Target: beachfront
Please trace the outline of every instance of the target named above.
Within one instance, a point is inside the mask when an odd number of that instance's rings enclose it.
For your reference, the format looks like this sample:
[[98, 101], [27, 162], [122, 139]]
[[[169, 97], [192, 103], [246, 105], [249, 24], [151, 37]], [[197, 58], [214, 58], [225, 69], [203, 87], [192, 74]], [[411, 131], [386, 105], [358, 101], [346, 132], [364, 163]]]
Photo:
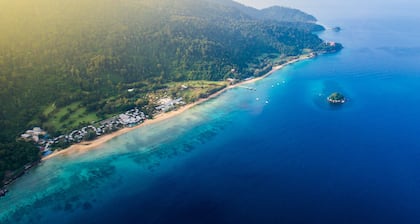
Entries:
[[85, 141], [72, 145], [69, 147], [61, 150], [57, 150], [53, 152], [53, 153], [42, 158], [43, 161], [53, 158], [57, 156], [63, 156], [67, 155], [84, 153], [90, 150], [97, 148], [103, 144], [116, 137], [124, 134], [133, 130], [165, 120], [176, 116], [195, 106], [205, 102], [216, 97], [230, 89], [240, 86], [258, 81], [267, 77], [288, 65], [295, 63], [299, 61], [308, 59], [312, 58], [316, 56], [315, 54], [307, 54], [292, 59], [283, 64], [272, 67], [271, 71], [262, 76], [246, 80], [229, 86], [211, 95], [206, 98], [202, 98], [195, 102], [190, 104], [187, 104], [176, 109], [168, 112], [161, 113], [157, 115], [152, 119], [147, 119], [139, 125], [131, 127], [126, 127], [115, 132], [100, 136], [94, 140], [90, 141]]

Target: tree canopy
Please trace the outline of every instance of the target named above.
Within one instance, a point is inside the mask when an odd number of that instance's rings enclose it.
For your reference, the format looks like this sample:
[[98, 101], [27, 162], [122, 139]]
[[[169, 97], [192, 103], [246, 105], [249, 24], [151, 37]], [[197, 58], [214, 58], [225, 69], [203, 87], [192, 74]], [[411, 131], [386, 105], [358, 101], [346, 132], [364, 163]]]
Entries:
[[0, 174], [9, 169], [13, 169], [35, 159], [33, 151], [38, 149], [18, 150], [23, 144], [16, 142], [16, 137], [29, 127], [38, 125], [57, 133], [47, 121], [52, 111], [65, 108], [71, 112], [73, 103], [78, 102], [85, 111], [96, 111], [97, 116], [114, 113], [135, 105], [126, 98], [126, 88], [137, 87], [143, 95], [169, 82], [192, 80], [208, 80], [213, 81], [224, 80], [234, 67], [237, 71], [237, 79], [254, 75], [254, 70], [250, 65], [261, 55], [271, 53], [287, 56], [299, 55], [306, 50], [320, 51], [327, 47], [319, 37], [311, 32], [323, 28], [313, 23], [315, 18], [298, 10], [276, 7], [260, 10], [250, 8], [229, 0], [122, 0], [118, 1], [110, 0], [2, 0], [0, 4], [0, 102], [0, 155], [12, 155], [0, 157]]

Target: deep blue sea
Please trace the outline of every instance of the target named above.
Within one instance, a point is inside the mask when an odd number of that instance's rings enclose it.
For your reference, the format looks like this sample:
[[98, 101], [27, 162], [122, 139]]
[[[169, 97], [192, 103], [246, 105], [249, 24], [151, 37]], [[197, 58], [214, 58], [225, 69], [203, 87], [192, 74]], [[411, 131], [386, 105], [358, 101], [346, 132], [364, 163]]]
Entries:
[[[210, 223], [273, 223], [344, 224], [385, 223], [420, 224], [420, 27], [419, 18], [407, 11], [390, 15], [375, 9], [373, 16], [353, 14], [351, 8], [342, 8], [340, 13], [328, 13], [328, 9], [321, 10], [320, 23], [330, 26], [341, 26], [342, 32], [325, 31], [319, 35], [324, 39], [340, 42], [346, 47], [337, 54], [325, 55], [288, 66], [265, 79], [248, 85], [258, 90], [253, 92], [243, 88], [233, 89], [172, 119], [141, 128], [119, 137], [90, 152], [58, 157], [47, 161], [9, 187], [10, 193], [0, 200], [0, 223], [176, 223], [187, 224]], [[326, 100], [327, 95], [336, 91], [344, 93], [350, 101], [342, 106], [330, 106]]]

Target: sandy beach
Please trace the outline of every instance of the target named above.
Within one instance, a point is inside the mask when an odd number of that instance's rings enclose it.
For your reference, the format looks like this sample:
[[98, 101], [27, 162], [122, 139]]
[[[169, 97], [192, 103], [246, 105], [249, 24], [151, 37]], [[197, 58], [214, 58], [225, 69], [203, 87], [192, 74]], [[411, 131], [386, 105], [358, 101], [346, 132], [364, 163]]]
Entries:
[[271, 71], [264, 75], [259, 77], [235, 84], [227, 87], [213, 94], [206, 98], [199, 100], [195, 102], [181, 107], [175, 110], [166, 113], [162, 113], [157, 115], [152, 119], [145, 120], [143, 123], [134, 127], [130, 127], [124, 128], [112, 133], [99, 137], [92, 141], [78, 143], [71, 146], [65, 149], [57, 150], [51, 154], [41, 159], [43, 161], [62, 155], [62, 156], [83, 153], [93, 149], [97, 148], [103, 144], [116, 137], [124, 134], [133, 130], [149, 125], [160, 122], [167, 119], [174, 117], [180, 114], [193, 107], [216, 97], [230, 89], [235, 88], [239, 86], [247, 84], [252, 83], [265, 78], [288, 65], [295, 63], [299, 61], [311, 58], [313, 57], [308, 55], [304, 55], [297, 58], [289, 61], [283, 64], [273, 67]]
[[215, 93], [207, 98], [199, 100], [195, 102], [181, 107], [175, 110], [166, 113], [162, 113], [157, 115], [152, 119], [148, 119], [139, 125], [132, 127], [127, 127], [106, 135], [101, 136], [94, 140], [90, 141], [86, 141], [75, 144], [65, 149], [60, 150], [53, 153], [41, 159], [43, 160], [47, 160], [60, 155], [66, 155], [82, 153], [88, 151], [97, 147], [116, 137], [124, 134], [133, 130], [149, 125], [160, 122], [178, 115], [195, 106], [215, 97], [226, 91], [229, 87]]

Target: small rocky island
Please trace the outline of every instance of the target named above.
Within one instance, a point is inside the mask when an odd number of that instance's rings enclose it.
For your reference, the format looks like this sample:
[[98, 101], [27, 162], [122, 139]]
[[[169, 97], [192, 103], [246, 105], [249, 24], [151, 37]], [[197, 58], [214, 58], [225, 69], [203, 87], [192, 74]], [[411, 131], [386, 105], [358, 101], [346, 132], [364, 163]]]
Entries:
[[331, 29], [336, 32], [340, 32], [341, 31], [341, 27], [338, 26]]
[[332, 104], [341, 104], [345, 103], [346, 99], [345, 99], [344, 95], [338, 92], [335, 92], [333, 93], [327, 97], [328, 102]]

